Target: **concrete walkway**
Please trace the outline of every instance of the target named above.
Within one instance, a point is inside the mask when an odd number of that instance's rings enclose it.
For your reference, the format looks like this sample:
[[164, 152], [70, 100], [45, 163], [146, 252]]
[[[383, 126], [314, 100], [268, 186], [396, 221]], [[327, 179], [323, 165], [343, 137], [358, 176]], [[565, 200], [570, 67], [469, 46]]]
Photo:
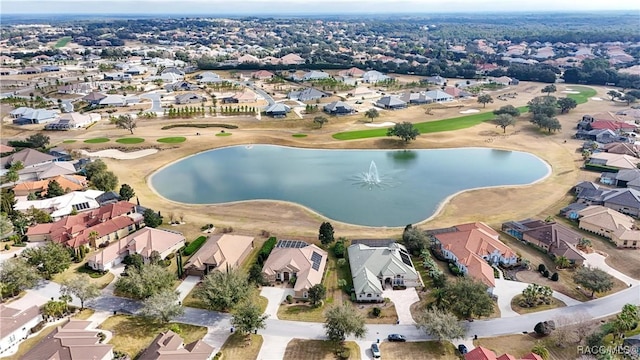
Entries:
[[384, 290], [382, 294], [383, 297], [388, 298], [394, 303], [397, 314], [399, 320], [399, 324], [415, 324], [415, 322], [411, 315], [410, 308], [411, 305], [419, 301], [419, 298], [416, 291], [414, 287], [409, 287], [404, 290]]
[[286, 337], [271, 335], [263, 335], [263, 343], [257, 358], [259, 360], [268, 360], [283, 359], [285, 354], [286, 348], [288, 344], [292, 339], [291, 337]]
[[114, 278], [106, 287], [101, 290], [102, 295], [108, 295], [113, 296], [115, 287], [115, 284], [118, 279], [124, 271], [125, 267], [125, 265], [121, 263], [110, 269], [109, 271], [114, 274]]
[[605, 261], [607, 257], [595, 252], [589, 254], [581, 253], [585, 258], [584, 265], [587, 266], [588, 265], [595, 268], [598, 268], [604, 271], [618, 279], [629, 285], [639, 285], [640, 281], [636, 279], [630, 277], [609, 266]]
[[183, 301], [187, 296], [195, 287], [201, 280], [199, 276], [187, 276], [180, 284], [176, 289], [179, 293], [179, 301]]
[[294, 291], [292, 288], [272, 287], [266, 287], [266, 286], [261, 289], [260, 295], [265, 297], [268, 301], [267, 307], [264, 313], [270, 317], [268, 318], [278, 319], [277, 315], [278, 309], [280, 305], [285, 299], [287, 295], [294, 295]]
[[114, 313], [106, 311], [96, 311], [87, 319], [87, 321], [92, 321], [91, 328], [96, 328], [101, 324]]

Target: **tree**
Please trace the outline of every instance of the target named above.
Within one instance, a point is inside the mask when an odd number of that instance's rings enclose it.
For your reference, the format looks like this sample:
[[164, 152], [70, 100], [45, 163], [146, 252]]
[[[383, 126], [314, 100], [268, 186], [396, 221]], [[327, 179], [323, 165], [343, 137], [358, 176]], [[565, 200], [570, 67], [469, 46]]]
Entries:
[[205, 276], [200, 287], [196, 291], [196, 297], [205, 302], [210, 309], [220, 311], [226, 311], [242, 301], [247, 299], [249, 292], [248, 280], [246, 275], [238, 269], [233, 268], [221, 271], [214, 271]]
[[41, 275], [46, 279], [51, 279], [52, 276], [65, 270], [71, 265], [72, 258], [68, 250], [63, 245], [52, 242], [47, 242], [44, 246], [32, 248], [28, 248], [23, 251], [22, 255], [30, 265], [34, 266]]
[[453, 281], [448, 281], [443, 288], [443, 298], [446, 299], [443, 307], [463, 318], [470, 318], [474, 316], [489, 316], [493, 311], [494, 307], [494, 303], [487, 291], [487, 286], [480, 282], [468, 277], [463, 277]]
[[618, 314], [613, 322], [613, 327], [617, 338], [621, 338], [625, 333], [634, 329], [638, 326], [638, 322], [640, 321], [640, 310], [638, 306], [631, 304], [625, 304], [622, 309], [621, 313]]
[[31, 206], [25, 213], [24, 215], [29, 224], [37, 224], [50, 223], [52, 222], [52, 218], [50, 214], [43, 210], [35, 208], [36, 207]]
[[369, 119], [369, 122], [373, 122], [375, 118], [379, 117], [379, 113], [377, 109], [373, 108], [372, 108], [368, 110], [364, 113], [365, 117]]
[[350, 305], [347, 302], [342, 305], [337, 305], [330, 308], [325, 314], [326, 320], [324, 326], [326, 334], [330, 341], [336, 342], [343, 342], [347, 336], [353, 335], [357, 338], [363, 338], [367, 331], [363, 316]]
[[162, 224], [163, 220], [161, 216], [157, 213], [151, 209], [146, 209], [143, 214], [144, 221], [145, 225], [150, 227], [155, 228]]
[[24, 258], [19, 257], [17, 258], [11, 258], [0, 263], [0, 284], [3, 284], [3, 289], [0, 295], [9, 294], [13, 296], [24, 290], [34, 287], [38, 283], [41, 278], [40, 276], [33, 266], [28, 263]]
[[552, 84], [545, 86], [541, 91], [542, 93], [546, 93], [548, 97], [550, 94], [556, 92], [557, 90], [556, 86]]
[[135, 196], [135, 192], [133, 188], [130, 185], [126, 184], [122, 184], [119, 191], [119, 195], [122, 200], [128, 201]]
[[402, 239], [403, 243], [409, 252], [415, 255], [420, 254], [428, 245], [428, 240], [424, 232], [418, 228], [411, 225], [407, 225], [404, 230], [402, 235]]
[[123, 260], [123, 262], [126, 266], [125, 265], [125, 270], [127, 270], [130, 268], [135, 268], [139, 270], [141, 270], [144, 265], [144, 260], [140, 254], [136, 253], [133, 253], [126, 255]]
[[51, 300], [44, 304], [42, 309], [42, 313], [47, 316], [51, 317], [58, 318], [62, 317], [66, 312], [68, 308], [67, 303], [63, 301]]
[[520, 111], [512, 105], [505, 105], [493, 111], [495, 115], [507, 114], [512, 116], [512, 117], [516, 118], [520, 116]]
[[481, 104], [483, 104], [483, 108], [485, 108], [487, 103], [493, 103], [494, 100], [493, 99], [490, 94], [482, 94], [477, 97], [477, 102]]
[[50, 137], [40, 133], [36, 133], [26, 138], [26, 142], [30, 143], [34, 148], [43, 148], [47, 146], [50, 142]]
[[3, 181], [3, 183], [11, 183], [15, 184], [19, 179], [19, 174], [14, 170], [9, 170], [9, 171], [5, 173]]
[[550, 355], [549, 351], [545, 346], [545, 345], [539, 342], [537, 342], [532, 349], [531, 352], [536, 354], [543, 358], [544, 360], [548, 360]]
[[627, 105], [629, 105], [632, 103], [636, 102], [637, 98], [634, 96], [630, 94], [623, 95], [625, 96], [620, 97], [620, 100], [626, 101]]
[[101, 159], [97, 159], [86, 165], [84, 171], [86, 176], [88, 180], [92, 179], [94, 175], [107, 171], [107, 166]]
[[590, 239], [586, 238], [581, 238], [578, 243], [577, 246], [579, 249], [586, 250], [592, 247], [592, 243]]
[[567, 268], [571, 265], [570, 261], [567, 257], [563, 256], [557, 256], [554, 261], [558, 268], [562, 269]]
[[98, 297], [100, 294], [100, 290], [98, 286], [91, 282], [91, 278], [86, 274], [81, 274], [65, 280], [62, 282], [61, 293], [64, 295], [71, 295], [75, 296], [80, 300], [81, 304], [81, 310], [84, 309], [84, 305], [85, 301]]
[[611, 101], [613, 101], [617, 98], [621, 97], [622, 95], [621, 93], [615, 90], [611, 90], [607, 92], [607, 95], [609, 95], [611, 99]]
[[524, 303], [529, 307], [534, 307], [540, 304], [548, 303], [552, 297], [553, 291], [549, 286], [542, 286], [535, 284], [531, 284], [522, 291], [522, 296]]
[[180, 306], [178, 292], [174, 291], [169, 288], [167, 288], [146, 298], [143, 302], [140, 314], [145, 317], [156, 320], [158, 320], [163, 323], [167, 323], [176, 317], [184, 314], [184, 309], [181, 304]]
[[561, 113], [565, 113], [572, 109], [576, 108], [577, 107], [577, 103], [574, 99], [566, 97], [567, 98], [560, 98], [558, 101], [558, 106], [560, 107]]
[[322, 128], [324, 124], [328, 122], [328, 120], [326, 117], [322, 116], [318, 116], [314, 118], [313, 122], [319, 125], [320, 128]]
[[50, 181], [47, 187], [46, 198], [51, 198], [59, 196], [66, 194], [64, 190], [61, 186], [56, 180], [51, 180], [53, 181]]
[[13, 223], [11, 221], [5, 213], [0, 213], [0, 239], [4, 239], [13, 233], [14, 229]]
[[613, 281], [613, 277], [601, 269], [588, 267], [581, 267], [576, 270], [573, 278], [576, 283], [591, 291], [591, 297], [593, 297], [596, 292], [604, 292], [612, 289], [614, 284]]
[[411, 140], [415, 140], [418, 135], [420, 135], [419, 131], [412, 123], [408, 122], [404, 122], [395, 125], [387, 130], [387, 136], [396, 136], [402, 139], [405, 143], [409, 143]]
[[316, 284], [309, 289], [308, 293], [308, 297], [310, 302], [313, 307], [315, 307], [319, 306], [324, 299], [326, 295], [326, 289], [323, 284]]
[[131, 115], [127, 114], [125, 115], [121, 115], [116, 119], [115, 123], [118, 128], [124, 129], [130, 131], [131, 134], [133, 134], [133, 130], [137, 127], [136, 121]]
[[433, 337], [439, 341], [449, 341], [459, 339], [464, 337], [466, 333], [466, 329], [462, 326], [454, 314], [447, 311], [434, 308], [427, 308], [419, 315], [416, 323], [416, 327], [423, 330], [428, 335]]
[[515, 118], [508, 114], [499, 114], [494, 120], [497, 126], [503, 129], [503, 133], [506, 133], [506, 127], [511, 126], [515, 126], [516, 120]]
[[330, 222], [323, 222], [320, 227], [319, 230], [319, 236], [318, 238], [324, 246], [331, 244], [335, 239], [334, 238], [334, 230]]
[[232, 325], [240, 334], [247, 335], [257, 330], [266, 328], [266, 319], [268, 319], [268, 315], [263, 315], [259, 306], [252, 302], [245, 300], [240, 303], [234, 310], [232, 315], [231, 322]]
[[118, 183], [118, 178], [113, 172], [109, 171], [105, 171], [99, 173], [92, 176], [91, 182], [96, 189], [103, 191], [113, 191], [116, 187]]
[[115, 288], [121, 293], [135, 299], [145, 299], [166, 289], [171, 289], [176, 278], [175, 274], [171, 273], [162, 266], [149, 264], [151, 265], [144, 265], [139, 269], [135, 267], [129, 267], [126, 272], [127, 276], [123, 276], [119, 277], [115, 284]]

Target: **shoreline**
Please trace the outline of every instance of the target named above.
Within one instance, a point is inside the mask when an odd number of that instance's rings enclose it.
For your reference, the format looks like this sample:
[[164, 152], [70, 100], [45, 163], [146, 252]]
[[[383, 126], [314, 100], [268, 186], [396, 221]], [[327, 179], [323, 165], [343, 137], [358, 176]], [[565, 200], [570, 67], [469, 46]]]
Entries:
[[332, 222], [338, 224], [372, 230], [377, 229], [403, 229], [404, 225], [395, 226], [381, 225], [370, 225], [356, 224], [335, 219], [320, 213], [312, 208], [293, 201], [270, 199], [259, 199], [243, 200], [215, 203], [205, 203], [197, 204], [177, 201], [169, 199], [162, 195], [157, 190], [152, 184], [152, 177], [164, 169], [186, 159], [208, 152], [234, 147], [244, 147], [251, 150], [255, 146], [266, 146], [286, 148], [302, 150], [329, 151], [438, 151], [443, 151], [461, 149], [481, 149], [516, 152], [526, 154], [533, 156], [546, 166], [547, 172], [539, 178], [529, 183], [523, 184], [484, 186], [465, 189], [446, 196], [443, 200], [439, 201], [436, 207], [430, 216], [413, 224], [417, 225], [425, 223], [432, 220], [436, 217], [441, 214], [445, 206], [453, 200], [456, 196], [476, 190], [504, 188], [504, 189], [515, 188], [521, 188], [537, 184], [547, 179], [552, 175], [553, 171], [551, 164], [537, 155], [532, 153], [520, 150], [508, 150], [492, 147], [470, 146], [463, 146], [447, 148], [407, 149], [347, 149], [325, 148], [305, 148], [285, 145], [269, 144], [237, 144], [235, 145], [227, 145], [216, 148], [207, 149], [175, 160], [162, 166], [155, 170], [145, 179], [145, 183], [152, 193], [168, 203], [194, 208], [211, 206], [220, 207], [239, 204], [264, 203], [282, 204], [291, 205], [301, 209], [313, 215]]

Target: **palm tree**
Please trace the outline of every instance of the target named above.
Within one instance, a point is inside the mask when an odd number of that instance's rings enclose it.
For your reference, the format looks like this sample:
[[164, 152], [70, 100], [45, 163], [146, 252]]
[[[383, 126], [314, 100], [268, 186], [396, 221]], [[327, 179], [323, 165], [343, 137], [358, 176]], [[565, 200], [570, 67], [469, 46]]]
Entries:
[[578, 243], [578, 248], [586, 250], [592, 247], [592, 243], [590, 239], [585, 238], [581, 238]]
[[374, 119], [378, 117], [379, 117], [379, 112], [376, 110], [378, 109], [371, 108], [365, 112], [365, 117], [371, 120], [368, 122], [373, 122]]
[[89, 233], [88, 238], [90, 244], [95, 247], [97, 246], [96, 241], [100, 238], [100, 234], [96, 231], [94, 230]]
[[536, 342], [536, 346], [535, 344], [531, 351], [536, 354], [543, 358], [545, 360], [549, 359], [550, 353], [549, 355], [549, 351], [545, 346], [545, 345], [539, 342]]
[[569, 267], [571, 263], [570, 262], [568, 258], [564, 256], [560, 256], [555, 259], [555, 261], [556, 265], [561, 269]]

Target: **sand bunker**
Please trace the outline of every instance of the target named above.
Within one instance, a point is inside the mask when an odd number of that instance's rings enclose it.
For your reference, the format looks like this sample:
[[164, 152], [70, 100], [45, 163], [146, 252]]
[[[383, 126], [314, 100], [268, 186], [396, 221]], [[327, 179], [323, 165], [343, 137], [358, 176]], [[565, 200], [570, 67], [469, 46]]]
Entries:
[[591, 98], [590, 99], [590, 100], [599, 101], [603, 101], [603, 99], [599, 97], [593, 97]]
[[125, 160], [136, 159], [157, 153], [159, 151], [156, 149], [147, 149], [131, 152], [123, 152], [119, 150], [115, 149], [108, 149], [95, 152], [89, 152], [85, 150], [81, 150], [82, 154], [92, 157], [96, 157], [111, 158], [121, 160]]
[[392, 126], [396, 124], [393, 122], [384, 122], [382, 123], [373, 123], [365, 124], [365, 126], [372, 127], [383, 127]]
[[573, 94], [577, 94], [581, 93], [579, 91], [569, 90], [568, 90], [561, 91], [564, 93]]
[[469, 110], [460, 111], [461, 114], [467, 114], [476, 113], [480, 112], [480, 110], [476, 109], [467, 109]]

